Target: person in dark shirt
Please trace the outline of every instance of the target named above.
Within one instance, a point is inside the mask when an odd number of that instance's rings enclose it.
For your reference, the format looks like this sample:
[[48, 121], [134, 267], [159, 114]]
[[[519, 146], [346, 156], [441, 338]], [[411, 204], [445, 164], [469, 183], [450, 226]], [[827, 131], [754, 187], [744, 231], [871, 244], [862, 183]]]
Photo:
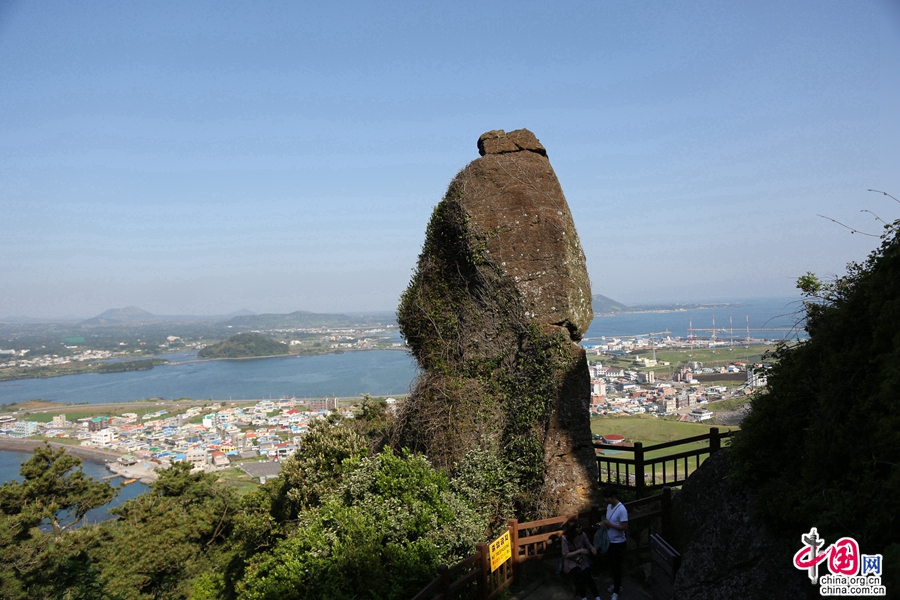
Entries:
[[587, 600], [585, 590], [589, 588], [596, 600], [600, 600], [596, 585], [590, 573], [591, 562], [588, 554], [596, 554], [596, 551], [590, 542], [581, 525], [576, 519], [570, 519], [567, 523], [561, 542], [564, 572], [568, 574], [574, 585], [577, 593], [583, 600]]

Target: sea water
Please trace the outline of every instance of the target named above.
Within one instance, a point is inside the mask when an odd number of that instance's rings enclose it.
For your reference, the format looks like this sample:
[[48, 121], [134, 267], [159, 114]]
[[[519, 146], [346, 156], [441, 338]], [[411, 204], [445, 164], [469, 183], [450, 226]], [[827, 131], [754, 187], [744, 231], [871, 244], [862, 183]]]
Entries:
[[[115, 517], [107, 513], [109, 509], [143, 493], [149, 489], [145, 484], [135, 482], [121, 488], [116, 498], [106, 505], [89, 511], [85, 518], [87, 523], [94, 523], [104, 521]], [[19, 481], [24, 480], [19, 474], [21, 464], [31, 457], [31, 453], [14, 451], [0, 451], [0, 483], [14, 480]], [[85, 474], [98, 481], [111, 474], [102, 463], [84, 460], [81, 467]], [[115, 487], [122, 483], [122, 479], [117, 477], [108, 482]]]
[[[98, 404], [158, 397], [168, 399], [184, 397], [195, 399], [213, 398], [217, 400], [271, 398], [290, 396], [301, 398], [331, 395], [350, 397], [365, 393], [376, 395], [401, 394], [407, 392], [419, 371], [412, 357], [404, 351], [374, 350], [316, 356], [278, 357], [250, 360], [197, 362], [191, 353], [164, 356], [173, 363], [146, 371], [103, 374], [82, 374], [51, 378], [0, 382], [0, 403], [18, 402], [36, 398], [60, 402]], [[744, 337], [749, 326], [751, 338], [771, 340], [804, 337], [797, 298], [768, 298], [732, 301], [732, 306], [667, 312], [630, 313], [595, 317], [582, 342], [586, 345], [599, 343], [603, 337], [628, 337], [669, 330], [671, 336], [686, 337], [691, 331], [699, 337], [710, 338], [714, 319], [718, 340]], [[21, 461], [27, 459], [28, 454], [0, 451], [0, 482], [15, 478]], [[85, 461], [83, 470], [96, 478], [108, 474], [102, 465]], [[145, 491], [147, 486], [137, 483], [126, 487], [117, 502]], [[100, 519], [103, 515], [93, 512], [91, 518]]]
[[372, 350], [313, 356], [276, 357], [246, 360], [188, 361], [158, 366], [150, 370], [100, 374], [88, 373], [41, 379], [28, 379], [0, 382], [0, 403], [20, 402], [35, 399], [65, 403], [81, 403], [94, 404], [130, 401], [151, 398], [175, 399], [179, 398], [228, 400], [291, 397], [304, 398], [326, 396], [353, 397], [365, 393], [381, 396], [408, 393], [410, 383], [417, 373], [415, 362], [406, 351]]

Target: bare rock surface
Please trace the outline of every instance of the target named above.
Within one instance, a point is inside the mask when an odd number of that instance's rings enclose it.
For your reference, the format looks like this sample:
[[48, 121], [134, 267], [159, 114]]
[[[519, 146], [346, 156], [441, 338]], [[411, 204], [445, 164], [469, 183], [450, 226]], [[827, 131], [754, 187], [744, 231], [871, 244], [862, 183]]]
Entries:
[[497, 154], [509, 152], [517, 152], [521, 150], [528, 150], [546, 157], [546, 150], [533, 133], [526, 129], [520, 129], [507, 134], [502, 130], [494, 130], [482, 134], [477, 142], [480, 155], [491, 154]]
[[479, 141], [479, 148], [485, 148], [483, 157], [470, 163], [455, 179], [463, 192], [459, 202], [471, 219], [468, 227], [485, 239], [484, 258], [489, 259], [514, 281], [530, 317], [540, 322], [567, 326], [575, 340], [580, 340], [593, 318], [590, 288], [585, 259], [570, 211], [558, 180], [542, 145], [529, 130], [518, 130], [506, 135], [501, 130], [485, 133]]
[[501, 130], [487, 132], [478, 139], [479, 157], [459, 172], [432, 216], [414, 277], [402, 299], [398, 312], [401, 330], [424, 372], [401, 413], [394, 443], [424, 449], [436, 464], [450, 467], [474, 447], [490, 448], [517, 464], [522, 492], [517, 504], [526, 512], [553, 514], [580, 509], [591, 504], [596, 472], [589, 427], [589, 374], [583, 349], [577, 345], [593, 318], [590, 285], [583, 252], [563, 191], [539, 140], [527, 129], [506, 133]]
[[677, 536], [672, 542], [682, 555], [682, 564], [676, 576], [675, 587], [676, 597], [697, 600], [732, 600], [736, 598], [773, 598], [798, 599], [818, 597], [818, 588], [812, 585], [805, 573], [793, 568], [792, 556], [800, 546], [799, 535], [794, 543], [772, 531], [752, 513], [753, 498], [750, 490], [731, 481], [732, 468], [726, 450], [708, 459], [687, 481], [673, 500], [673, 525]]

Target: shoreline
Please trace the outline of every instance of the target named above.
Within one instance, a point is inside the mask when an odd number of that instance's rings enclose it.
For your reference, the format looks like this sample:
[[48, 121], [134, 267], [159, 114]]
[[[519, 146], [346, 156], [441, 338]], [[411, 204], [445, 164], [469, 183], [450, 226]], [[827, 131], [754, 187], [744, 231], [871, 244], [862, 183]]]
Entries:
[[[399, 348], [394, 347], [386, 348], [357, 348], [335, 349], [329, 351], [309, 354], [303, 353], [293, 353], [265, 356], [261, 356], [222, 358], [199, 358], [181, 361], [171, 361], [163, 358], [166, 362], [146, 368], [107, 372], [90, 369], [82, 370], [76, 370], [72, 372], [37, 375], [12, 375], [8, 377], [0, 377], [0, 382], [47, 379], [76, 375], [89, 374], [105, 375], [126, 372], [148, 371], [156, 367], [173, 366], [218, 361], [228, 361], [255, 360], [273, 358], [305, 357], [322, 356], [334, 354], [342, 354], [350, 352], [363, 352], [388, 350], [393, 351], [401, 350], [405, 351], [409, 349], [404, 346]], [[148, 360], [156, 360], [156, 355], [152, 355]]]
[[[128, 466], [118, 463], [117, 459], [124, 455], [116, 452], [80, 446], [75, 446], [53, 442], [47, 442], [54, 449], [63, 448], [67, 453], [80, 459], [104, 467], [109, 471], [110, 475], [103, 478], [105, 480], [118, 477], [126, 480], [131, 479], [139, 481], [146, 486], [152, 484], [158, 477], [154, 469], [148, 468], [142, 463]], [[0, 438], [0, 452], [7, 451], [30, 453], [45, 443], [45, 441], [21, 439], [8, 439]]]
[[[155, 398], [134, 400], [92, 403], [54, 403], [54, 406], [36, 406], [24, 409], [0, 410], [0, 415], [21, 416], [38, 413], [54, 413], [65, 412], [75, 409], [80, 411], [101, 413], [106, 411], [125, 410], [155, 406], [162, 406], [176, 410], [200, 404], [215, 403], [226, 405], [232, 404], [237, 405], [250, 404], [268, 400], [276, 401], [281, 399], [265, 398], [220, 398], [172, 399]], [[334, 399], [341, 403], [358, 401], [360, 396], [327, 396], [328, 399]], [[327, 397], [289, 397], [298, 403], [323, 401]], [[369, 394], [373, 397], [385, 397], [404, 398], [408, 397], [409, 391], [397, 394]], [[0, 435], [0, 441], [40, 441], [15, 438], [5, 438]], [[79, 447], [66, 444], [60, 444], [69, 447]]]
[[343, 348], [314, 353], [293, 353], [263, 356], [233, 357], [200, 358], [189, 360], [168, 363], [169, 366], [216, 361], [228, 361], [251, 360], [274, 358], [301, 357], [311, 357], [354, 352], [387, 351], [409, 350], [405, 346], [403, 347], [371, 348]]
[[614, 312], [593, 313], [595, 317], [611, 317], [627, 315], [660, 314], [685, 313], [695, 310], [712, 310], [734, 308], [741, 308], [745, 305], [739, 304], [734, 305], [712, 306], [677, 307], [669, 308], [652, 308]]
[[104, 465], [108, 462], [115, 461], [123, 455], [119, 453], [112, 451], [60, 443], [56, 442], [45, 442], [41, 440], [23, 439], [13, 439], [0, 437], [0, 451], [10, 451], [28, 453], [32, 453], [34, 449], [47, 443], [54, 449], [62, 448], [75, 457], [95, 463]]

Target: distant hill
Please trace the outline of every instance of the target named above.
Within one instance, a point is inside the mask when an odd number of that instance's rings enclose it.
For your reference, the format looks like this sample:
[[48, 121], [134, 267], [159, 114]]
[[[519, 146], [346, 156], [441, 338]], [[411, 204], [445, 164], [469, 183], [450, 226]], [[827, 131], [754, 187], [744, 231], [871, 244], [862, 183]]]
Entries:
[[225, 315], [157, 315], [134, 306], [124, 308], [110, 309], [95, 317], [80, 322], [81, 325], [134, 325], [151, 324], [197, 322], [214, 322], [237, 317], [254, 316], [253, 312], [246, 309], [242, 309]]
[[140, 322], [157, 321], [161, 319], [160, 317], [134, 306], [130, 306], [124, 308], [110, 309], [93, 318], [81, 322], [85, 325], [99, 324], [97, 325], [112, 324], [136, 323]]
[[342, 314], [331, 314], [315, 313], [307, 311], [296, 311], [288, 314], [267, 314], [238, 316], [223, 322], [222, 325], [255, 329], [292, 328], [333, 327], [340, 327], [372, 320], [371, 318], [361, 317], [352, 317]]
[[250, 333], [240, 333], [222, 342], [204, 348], [198, 352], [198, 358], [236, 358], [259, 357], [285, 355], [289, 353], [288, 346], [272, 339], [258, 334]]
[[629, 312], [633, 309], [616, 301], [602, 295], [596, 294], [592, 296], [592, 304], [593, 312], [599, 314], [613, 314], [623, 312]]

